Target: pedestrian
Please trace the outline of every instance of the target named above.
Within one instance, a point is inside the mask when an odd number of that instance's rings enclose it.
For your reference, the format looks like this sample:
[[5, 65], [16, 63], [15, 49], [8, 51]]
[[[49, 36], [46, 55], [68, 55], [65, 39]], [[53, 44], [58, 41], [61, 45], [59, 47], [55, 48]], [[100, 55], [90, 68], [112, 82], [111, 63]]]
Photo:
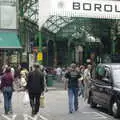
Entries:
[[36, 115], [39, 111], [40, 103], [40, 97], [44, 90], [44, 75], [40, 69], [40, 67], [38, 63], [35, 63], [34, 66], [34, 70], [30, 72], [29, 71], [28, 77], [27, 86], [26, 86], [28, 90], [30, 100], [30, 104], [32, 109], [32, 116]]
[[80, 74], [79, 83], [80, 83], [79, 96], [83, 95], [82, 96], [84, 99], [84, 73], [85, 67], [86, 66], [82, 65], [80, 67]]
[[72, 63], [74, 64], [71, 64], [71, 70], [70, 68], [66, 74], [65, 75], [66, 80], [67, 79], [65, 83], [65, 89], [69, 88], [68, 89], [68, 93], [69, 107], [69, 113], [73, 113], [73, 112], [78, 110], [78, 94], [79, 86], [79, 82], [78, 78], [80, 77], [80, 73], [79, 75], [78, 71], [76, 71], [76, 64]]
[[5, 73], [6, 69], [8, 66], [9, 65], [5, 64], [2, 66], [2, 73]]
[[20, 79], [21, 75], [20, 76], [21, 69], [21, 65], [19, 64], [15, 70], [15, 79], [18, 79], [16, 80]]
[[14, 67], [11, 67], [11, 72], [13, 77], [15, 77], [15, 71]]
[[62, 80], [64, 83], [65, 80], [66, 68], [63, 68], [62, 71]]
[[22, 67], [20, 73], [21, 74], [23, 75], [24, 74], [26, 80], [27, 80], [28, 72], [28, 70], [24, 67]]
[[13, 113], [12, 112], [12, 99], [13, 87], [13, 83], [14, 79], [12, 73], [11, 72], [11, 68], [9, 67], [7, 67], [1, 81], [1, 89], [3, 93], [4, 99], [4, 104], [5, 114]]
[[60, 66], [59, 65], [56, 69], [56, 71], [57, 81], [59, 81], [60, 83], [62, 75], [62, 70]]
[[26, 76], [22, 71], [20, 75], [22, 76], [20, 76], [19, 85], [19, 91], [24, 91], [26, 87], [27, 83]]
[[91, 71], [92, 67], [91, 64], [88, 64], [86, 69], [84, 71], [84, 100], [86, 101], [88, 99], [89, 95], [89, 91], [91, 83], [91, 78], [92, 80], [91, 75]]
[[45, 67], [42, 65], [40, 65], [40, 68], [44, 76], [44, 91], [47, 92], [48, 92], [47, 83], [47, 73]]

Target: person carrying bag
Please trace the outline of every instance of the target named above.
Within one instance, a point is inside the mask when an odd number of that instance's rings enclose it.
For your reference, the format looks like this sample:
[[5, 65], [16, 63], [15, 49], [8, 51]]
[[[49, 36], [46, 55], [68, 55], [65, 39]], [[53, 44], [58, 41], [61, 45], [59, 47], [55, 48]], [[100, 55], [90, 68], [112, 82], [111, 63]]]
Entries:
[[36, 115], [39, 111], [40, 103], [40, 97], [44, 90], [44, 75], [40, 68], [40, 67], [39, 63], [35, 63], [37, 64], [34, 64], [34, 71], [31, 71], [28, 75], [28, 79], [26, 88], [27, 88], [29, 94], [31, 109], [32, 107], [32, 116]]
[[40, 97], [40, 108], [45, 108], [45, 96], [43, 92]]

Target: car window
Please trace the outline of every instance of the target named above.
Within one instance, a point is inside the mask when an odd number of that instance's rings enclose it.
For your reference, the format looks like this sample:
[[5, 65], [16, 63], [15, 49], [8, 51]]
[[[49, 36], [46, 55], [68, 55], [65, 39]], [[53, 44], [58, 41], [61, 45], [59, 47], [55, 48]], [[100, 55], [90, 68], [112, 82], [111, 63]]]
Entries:
[[95, 79], [98, 80], [102, 80], [102, 78], [105, 74], [105, 71], [104, 66], [99, 65], [96, 67], [95, 74]]
[[100, 76], [104, 76], [105, 74], [105, 70], [104, 66], [98, 66], [96, 69], [96, 73]]
[[104, 81], [107, 77], [107, 80], [111, 81], [111, 71], [109, 67], [105, 66], [99, 66], [96, 71], [96, 80], [103, 82], [101, 81], [105, 82]]
[[113, 70], [112, 74], [113, 72], [113, 79], [115, 83], [120, 83], [120, 69], [116, 69], [114, 70]]
[[111, 73], [109, 68], [105, 68], [105, 77], [109, 79], [110, 79]]

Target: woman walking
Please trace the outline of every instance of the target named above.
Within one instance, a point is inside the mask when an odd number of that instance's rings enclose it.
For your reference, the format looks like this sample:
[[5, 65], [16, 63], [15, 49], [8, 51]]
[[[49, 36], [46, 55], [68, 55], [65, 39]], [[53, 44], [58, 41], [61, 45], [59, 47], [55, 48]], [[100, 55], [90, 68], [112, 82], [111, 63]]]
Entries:
[[11, 72], [11, 68], [9, 67], [7, 67], [5, 72], [2, 78], [1, 83], [1, 88], [3, 93], [4, 99], [4, 104], [5, 114], [13, 113], [12, 112], [12, 100], [13, 86], [13, 80], [14, 80], [13, 76]]

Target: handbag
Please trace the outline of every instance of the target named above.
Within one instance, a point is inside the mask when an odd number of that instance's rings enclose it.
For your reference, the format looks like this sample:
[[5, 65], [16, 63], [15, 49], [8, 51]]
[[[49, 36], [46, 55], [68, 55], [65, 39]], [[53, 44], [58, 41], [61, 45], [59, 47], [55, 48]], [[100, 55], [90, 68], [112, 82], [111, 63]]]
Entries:
[[44, 108], [45, 106], [45, 97], [43, 93], [40, 97], [40, 108]]

